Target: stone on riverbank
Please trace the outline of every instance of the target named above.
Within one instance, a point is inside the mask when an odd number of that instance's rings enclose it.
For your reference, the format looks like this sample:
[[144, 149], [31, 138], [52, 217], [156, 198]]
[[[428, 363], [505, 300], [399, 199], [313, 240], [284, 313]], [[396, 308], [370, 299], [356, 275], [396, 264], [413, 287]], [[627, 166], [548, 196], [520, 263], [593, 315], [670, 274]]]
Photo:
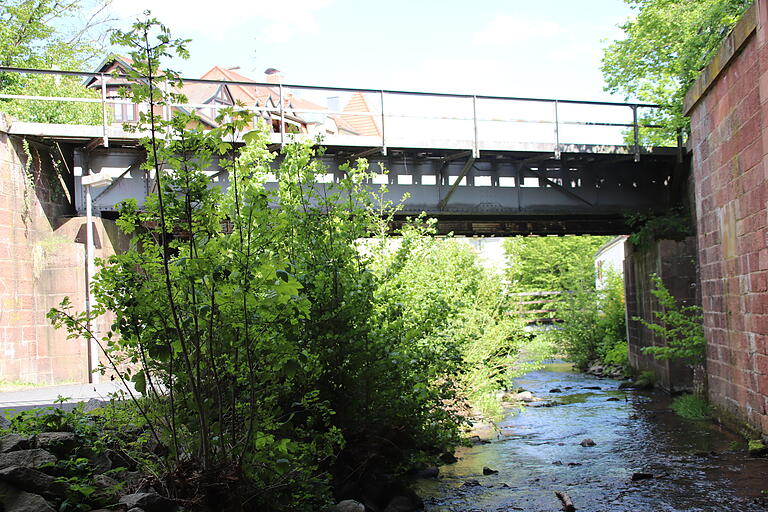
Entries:
[[592, 447], [596, 446], [596, 442], [589, 438], [587, 438], [578, 443], [583, 447]]
[[26, 435], [14, 434], [7, 434], [7, 435], [0, 437], [0, 453], [5, 453], [29, 448], [30, 446], [31, 437]]
[[365, 512], [365, 506], [361, 503], [355, 500], [348, 499], [350, 500], [344, 500], [338, 503], [335, 508], [336, 512]]
[[59, 481], [55, 478], [35, 469], [21, 466], [10, 466], [0, 470], [0, 482], [4, 482], [24, 491], [41, 495], [49, 499], [63, 498], [66, 494], [68, 487], [66, 483]]
[[136, 508], [140, 508], [147, 512], [169, 512], [177, 509], [170, 500], [156, 493], [149, 492], [137, 493], [122, 496], [118, 502], [123, 505], [128, 509]]
[[55, 512], [55, 510], [42, 496], [24, 491], [16, 488], [4, 482], [0, 482], [0, 504], [5, 512]]
[[750, 440], [748, 444], [748, 451], [750, 455], [755, 456], [762, 456], [768, 454], [768, 448], [765, 443], [761, 440]]
[[498, 474], [498, 471], [485, 466], [482, 471], [483, 471], [483, 475], [489, 475]]
[[36, 449], [19, 450], [7, 453], [0, 454], [0, 469], [12, 466], [20, 466], [32, 468], [37, 468], [45, 464], [56, 462], [57, 458], [52, 454], [46, 450], [35, 448]]
[[46, 450], [54, 454], [60, 458], [65, 458], [70, 455], [77, 445], [77, 438], [75, 434], [70, 432], [44, 432], [34, 436], [33, 443], [34, 447]]

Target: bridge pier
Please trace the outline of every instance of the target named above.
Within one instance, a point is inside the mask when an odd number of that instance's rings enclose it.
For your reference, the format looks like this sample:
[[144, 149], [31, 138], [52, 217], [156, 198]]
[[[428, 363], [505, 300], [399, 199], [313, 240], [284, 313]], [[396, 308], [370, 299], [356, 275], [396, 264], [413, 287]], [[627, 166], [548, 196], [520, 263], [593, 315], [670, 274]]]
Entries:
[[[88, 382], [87, 343], [82, 340], [68, 340], [66, 331], [53, 329], [45, 314], [56, 305], [68, 295], [77, 311], [84, 310], [86, 295], [85, 264], [85, 218], [76, 216], [72, 194], [72, 183], [61, 161], [62, 156], [57, 147], [31, 141], [25, 146], [19, 138], [8, 135], [5, 118], [0, 114], [0, 378], [6, 381], [45, 384], [64, 382]], [[96, 257], [106, 257], [118, 250], [125, 241], [112, 221], [96, 218]]]
[[667, 240], [654, 241], [649, 247], [636, 247], [629, 241], [625, 242], [624, 272], [628, 339], [630, 364], [638, 371], [651, 371], [656, 375], [657, 385], [670, 392], [689, 390], [703, 386], [702, 382], [694, 382], [694, 373], [691, 366], [675, 361], [663, 361], [643, 353], [642, 348], [652, 346], [665, 346], [665, 340], [643, 325], [637, 318], [650, 322], [658, 321], [653, 314], [660, 309], [657, 300], [651, 292], [654, 286], [650, 277], [653, 273], [660, 278], [663, 284], [677, 300], [682, 305], [698, 304], [697, 294], [696, 243], [694, 236], [681, 241]]

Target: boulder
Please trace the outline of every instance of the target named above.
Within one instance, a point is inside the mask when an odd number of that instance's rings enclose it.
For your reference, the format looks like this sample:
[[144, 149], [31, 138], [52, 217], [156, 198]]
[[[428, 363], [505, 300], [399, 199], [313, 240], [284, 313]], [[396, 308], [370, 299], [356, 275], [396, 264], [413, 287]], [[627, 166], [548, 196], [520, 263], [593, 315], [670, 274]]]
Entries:
[[640, 472], [634, 472], [631, 477], [632, 482], [633, 481], [638, 481], [642, 480], [653, 479], [654, 475], [650, 473]]
[[592, 447], [596, 446], [596, 442], [589, 438], [586, 438], [580, 442], [580, 445], [583, 447]]
[[104, 452], [98, 453], [88, 458], [93, 466], [95, 472], [99, 473], [103, 473], [112, 469], [112, 463], [109, 450]]
[[43, 449], [35, 449], [21, 450], [0, 454], [0, 469], [12, 466], [20, 466], [32, 468], [37, 468], [45, 464], [56, 462], [57, 458], [49, 452]]
[[2, 504], [4, 512], [55, 512], [55, 510], [42, 496], [24, 491], [16, 488], [4, 482], [0, 482], [0, 504]]
[[479, 480], [475, 479], [468, 479], [460, 486], [465, 488], [470, 487], [476, 487], [481, 486]]
[[5, 453], [18, 450], [26, 449], [30, 448], [30, 436], [11, 433], [0, 437], [0, 453]]
[[133, 508], [140, 508], [147, 512], [168, 512], [176, 509], [175, 505], [168, 499], [156, 493], [149, 492], [147, 493], [136, 493], [123, 496], [120, 498], [119, 503], [129, 510]]
[[414, 512], [420, 509], [419, 504], [413, 502], [411, 498], [406, 496], [396, 496], [390, 501], [384, 510], [384, 512]]
[[10, 466], [0, 470], [0, 482], [5, 482], [12, 485], [17, 488], [28, 492], [41, 495], [49, 499], [63, 498], [66, 494], [68, 487], [66, 483], [58, 481], [53, 477], [32, 468], [20, 466]]
[[439, 459], [442, 463], [447, 464], [452, 464], [457, 462], [458, 458], [451, 452], [443, 452], [439, 457]]
[[116, 498], [125, 485], [106, 475], [99, 474], [92, 477], [92, 485], [98, 489], [98, 495], [103, 497]]
[[56, 455], [61, 458], [65, 458], [69, 457], [77, 446], [77, 438], [75, 434], [70, 432], [46, 432], [35, 435], [33, 442], [34, 447], [44, 449]]
[[559, 388], [554, 388], [549, 390], [549, 393], [559, 393], [563, 391]]
[[491, 475], [496, 474], [499, 472], [486, 466], [482, 469], [483, 475]]
[[83, 412], [89, 413], [97, 409], [103, 408], [109, 402], [94, 398], [90, 398], [83, 408]]
[[355, 500], [347, 499], [349, 500], [344, 500], [338, 503], [335, 508], [336, 512], [365, 512], [365, 506], [361, 503]]
[[750, 455], [755, 456], [762, 456], [768, 454], [768, 448], [765, 443], [761, 440], [750, 440], [748, 443], [748, 451]]
[[439, 475], [439, 467], [429, 467], [424, 469], [423, 469], [416, 472], [415, 475], [418, 478], [437, 478]]
[[622, 400], [620, 398], [616, 397], [611, 397], [606, 400], [606, 401], [613, 402]]
[[534, 398], [533, 394], [529, 391], [525, 391], [513, 396], [514, 399], [525, 402], [530, 402], [534, 400]]

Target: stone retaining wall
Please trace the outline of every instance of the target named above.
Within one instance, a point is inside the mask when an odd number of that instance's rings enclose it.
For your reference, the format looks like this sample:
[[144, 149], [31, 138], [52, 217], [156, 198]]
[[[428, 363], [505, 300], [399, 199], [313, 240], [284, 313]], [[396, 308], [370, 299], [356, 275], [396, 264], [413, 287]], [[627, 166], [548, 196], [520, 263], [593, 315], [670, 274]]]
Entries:
[[768, 199], [768, 14], [768, 0], [758, 0], [742, 19], [686, 97], [686, 110], [691, 119], [692, 170], [695, 180], [699, 256], [704, 326], [708, 344], [707, 361], [709, 395], [711, 402], [768, 433]]

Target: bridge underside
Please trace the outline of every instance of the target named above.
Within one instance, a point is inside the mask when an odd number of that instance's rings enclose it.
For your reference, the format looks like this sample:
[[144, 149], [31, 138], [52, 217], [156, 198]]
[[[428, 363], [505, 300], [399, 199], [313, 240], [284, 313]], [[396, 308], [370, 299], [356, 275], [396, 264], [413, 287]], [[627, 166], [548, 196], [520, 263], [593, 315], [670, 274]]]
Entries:
[[[340, 164], [362, 157], [368, 158], [372, 170], [387, 169], [372, 180], [372, 188], [386, 182], [389, 191], [385, 199], [397, 202], [407, 193], [398, 222], [423, 212], [437, 219], [440, 233], [452, 232], [459, 235], [502, 236], [521, 234], [621, 234], [627, 232], [626, 215], [637, 212], [664, 211], [672, 204], [683, 166], [679, 164], [677, 150], [672, 147], [643, 151], [638, 161], [628, 148], [620, 146], [562, 146], [560, 158], [556, 160], [550, 144], [510, 144], [510, 150], [482, 150], [479, 155], [470, 150], [405, 147], [388, 147], [386, 157], [379, 147], [329, 145], [322, 159], [329, 172], [320, 180], [329, 184], [341, 178]], [[110, 148], [102, 147], [92, 141], [61, 137], [41, 137], [36, 138], [56, 142], [72, 159], [75, 205], [79, 211], [84, 210], [84, 196], [80, 176], [90, 173], [107, 173], [115, 179], [108, 188], [94, 190], [94, 210], [107, 216], [114, 215], [116, 204], [127, 198], [135, 198], [141, 205], [146, 195], [153, 191], [154, 178], [140, 167], [146, 156], [135, 139], [110, 139]], [[225, 188], [229, 182], [226, 171], [213, 168], [214, 183]], [[277, 186], [273, 180], [267, 186]]]

